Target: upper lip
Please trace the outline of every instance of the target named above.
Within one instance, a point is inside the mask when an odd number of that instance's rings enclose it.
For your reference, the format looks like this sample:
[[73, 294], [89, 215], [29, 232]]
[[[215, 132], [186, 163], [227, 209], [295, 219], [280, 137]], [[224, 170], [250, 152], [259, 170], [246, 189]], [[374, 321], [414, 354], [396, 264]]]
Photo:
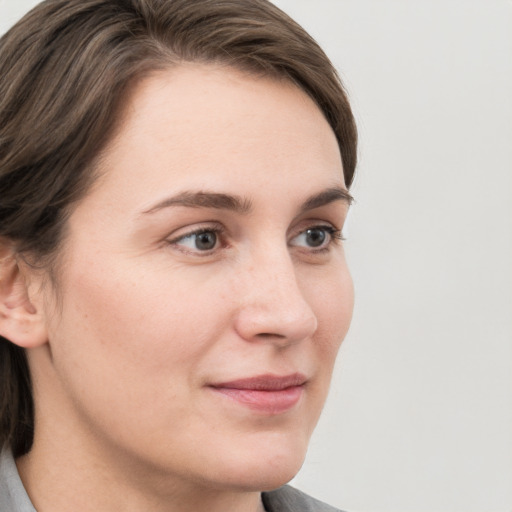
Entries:
[[270, 391], [278, 391], [293, 387], [300, 386], [306, 383], [307, 379], [303, 374], [297, 373], [283, 376], [272, 374], [268, 374], [246, 378], [238, 379], [230, 381], [212, 384], [211, 387], [218, 388], [236, 389], [243, 390]]

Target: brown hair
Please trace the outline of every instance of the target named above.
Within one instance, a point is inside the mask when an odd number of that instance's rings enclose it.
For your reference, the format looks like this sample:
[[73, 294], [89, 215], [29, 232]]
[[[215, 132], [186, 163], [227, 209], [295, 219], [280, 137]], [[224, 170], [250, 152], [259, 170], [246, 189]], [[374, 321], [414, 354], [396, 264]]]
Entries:
[[[338, 139], [347, 187], [351, 185], [356, 164], [356, 127], [344, 89], [331, 63], [313, 39], [290, 18], [267, 0], [46, 0], [37, 6], [0, 39], [0, 238], [13, 243], [18, 254], [29, 254], [49, 270], [62, 238], [67, 213], [74, 202], [84, 195], [92, 179], [91, 165], [113, 131], [125, 90], [136, 79], [151, 71], [183, 62], [220, 62], [251, 73], [267, 75], [292, 81], [313, 99], [326, 117]], [[24, 351], [0, 336], [0, 447], [10, 445], [16, 457], [30, 450], [33, 436], [33, 408], [29, 369]]]

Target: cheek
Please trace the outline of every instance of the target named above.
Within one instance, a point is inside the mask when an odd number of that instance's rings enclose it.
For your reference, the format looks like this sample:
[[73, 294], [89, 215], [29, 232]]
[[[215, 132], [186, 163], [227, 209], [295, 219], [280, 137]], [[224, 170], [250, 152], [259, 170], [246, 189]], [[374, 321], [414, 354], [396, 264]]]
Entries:
[[53, 347], [63, 364], [72, 361], [84, 379], [93, 374], [95, 381], [104, 385], [134, 384], [133, 389], [140, 388], [142, 394], [150, 385], [158, 385], [158, 379], [169, 380], [169, 374], [179, 375], [199, 363], [201, 358], [209, 349], [209, 345], [223, 327], [224, 320], [210, 294], [200, 288], [186, 286], [176, 274], [157, 272], [150, 274], [135, 266], [109, 265], [105, 263], [98, 269], [87, 272], [69, 272], [66, 277], [69, 285], [62, 291], [66, 299], [60, 320], [54, 330]]
[[315, 341], [323, 369], [322, 374], [324, 378], [323, 386], [325, 395], [327, 395], [334, 366], [341, 344], [345, 338], [349, 329], [352, 318], [354, 303], [354, 291], [352, 279], [347, 267], [343, 265], [338, 272], [333, 274], [327, 283], [323, 293], [319, 296], [316, 305], [318, 313], [319, 335]]
[[311, 297], [310, 302], [318, 321], [318, 330], [319, 338], [317, 342], [328, 356], [334, 359], [340, 346], [348, 331], [351, 322], [354, 304], [354, 295], [353, 282], [347, 267], [344, 263], [340, 267], [326, 275], [321, 284], [314, 280], [309, 280], [307, 294]]
[[[176, 435], [187, 430], [184, 426], [193, 414], [199, 414], [189, 404], [197, 403], [201, 372], [226, 329], [229, 305], [218, 301], [210, 288], [215, 283], [209, 283], [206, 289], [187, 285], [188, 280], [158, 269], [150, 274], [132, 265], [108, 265], [104, 262], [101, 267], [87, 272], [68, 269], [62, 291], [65, 301], [62, 313], [53, 326], [50, 343], [56, 376], [69, 402], [82, 420], [96, 431], [114, 433], [118, 440], [128, 446], [135, 439], [151, 438], [158, 432], [166, 432], [164, 438], [168, 440], [170, 425]], [[145, 450], [152, 448], [143, 444]]]

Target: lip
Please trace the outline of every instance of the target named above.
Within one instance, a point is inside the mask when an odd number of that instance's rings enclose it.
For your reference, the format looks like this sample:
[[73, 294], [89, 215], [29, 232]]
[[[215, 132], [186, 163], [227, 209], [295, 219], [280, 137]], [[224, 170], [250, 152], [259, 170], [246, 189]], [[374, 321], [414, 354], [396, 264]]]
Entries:
[[300, 400], [303, 394], [307, 379], [305, 376], [299, 373], [282, 376], [269, 374], [219, 383], [209, 385], [209, 388], [239, 404], [255, 411], [272, 415], [281, 414], [293, 408]]

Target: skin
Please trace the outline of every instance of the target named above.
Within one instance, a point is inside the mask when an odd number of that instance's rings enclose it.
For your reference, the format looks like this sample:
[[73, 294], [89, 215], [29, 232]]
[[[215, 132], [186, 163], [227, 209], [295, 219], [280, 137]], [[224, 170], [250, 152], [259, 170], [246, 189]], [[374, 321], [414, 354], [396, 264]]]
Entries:
[[[21, 476], [37, 511], [238, 511], [261, 511], [260, 491], [279, 487], [295, 475], [303, 462], [308, 442], [325, 401], [336, 354], [349, 326], [353, 304], [353, 289], [341, 242], [328, 231], [341, 231], [349, 203], [338, 195], [319, 206], [303, 208], [309, 197], [333, 189], [345, 189], [340, 154], [334, 134], [318, 108], [303, 92], [289, 83], [251, 76], [227, 68], [194, 64], [163, 71], [138, 83], [132, 92], [118, 130], [99, 161], [99, 179], [70, 215], [58, 276], [58, 293], [26, 269], [27, 292], [43, 331], [28, 350], [36, 403], [36, 427], [33, 451], [17, 461]], [[255, 410], [212, 389], [210, 384], [267, 374], [283, 376], [299, 372], [307, 378], [297, 403], [282, 413]], [[200, 206], [173, 203], [169, 199], [185, 192], [188, 199], [198, 192], [236, 196], [243, 207], [236, 210], [223, 204]], [[206, 231], [216, 245], [208, 251], [197, 249], [197, 229]], [[317, 227], [327, 241], [320, 247], [312, 247], [306, 230]]]

